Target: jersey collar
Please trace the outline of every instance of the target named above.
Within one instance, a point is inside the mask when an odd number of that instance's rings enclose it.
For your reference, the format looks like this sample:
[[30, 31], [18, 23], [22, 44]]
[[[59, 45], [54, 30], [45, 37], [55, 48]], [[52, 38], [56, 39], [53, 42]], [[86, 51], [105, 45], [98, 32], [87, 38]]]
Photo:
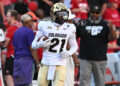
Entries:
[[53, 22], [54, 25], [58, 27], [61, 25], [55, 22]]

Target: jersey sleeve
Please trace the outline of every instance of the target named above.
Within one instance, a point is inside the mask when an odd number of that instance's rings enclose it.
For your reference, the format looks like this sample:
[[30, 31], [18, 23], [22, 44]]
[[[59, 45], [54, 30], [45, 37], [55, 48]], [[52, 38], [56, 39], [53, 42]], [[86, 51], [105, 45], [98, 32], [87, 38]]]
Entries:
[[76, 28], [74, 24], [71, 24], [72, 32], [75, 33], [76, 33]]
[[46, 24], [44, 22], [40, 21], [38, 25], [38, 31], [37, 31], [34, 39], [32, 43], [32, 48], [36, 49], [40, 47], [39, 45], [38, 47], [38, 42], [39, 38], [43, 36], [44, 35], [43, 31], [43, 27], [45, 27], [42, 25]]
[[40, 21], [38, 24], [38, 31], [42, 31], [44, 28], [45, 22], [44, 21]]
[[70, 46], [69, 55], [74, 55], [72, 54], [76, 53], [78, 47], [76, 39], [76, 37], [75, 33], [71, 33], [73, 34], [70, 36], [68, 43], [69, 41]]

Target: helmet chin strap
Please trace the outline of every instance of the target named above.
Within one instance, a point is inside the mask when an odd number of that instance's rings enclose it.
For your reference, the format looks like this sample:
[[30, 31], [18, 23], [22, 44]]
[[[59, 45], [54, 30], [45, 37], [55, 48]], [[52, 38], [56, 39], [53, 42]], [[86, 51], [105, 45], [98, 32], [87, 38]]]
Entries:
[[91, 23], [96, 24], [100, 23], [100, 22], [102, 18], [100, 16], [99, 18], [95, 20], [90, 17], [87, 19], [89, 19]]

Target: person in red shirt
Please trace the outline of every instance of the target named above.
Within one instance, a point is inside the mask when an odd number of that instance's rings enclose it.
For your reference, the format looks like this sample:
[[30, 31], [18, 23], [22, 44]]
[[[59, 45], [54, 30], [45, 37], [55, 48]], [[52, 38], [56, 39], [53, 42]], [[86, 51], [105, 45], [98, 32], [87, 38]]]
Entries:
[[71, 2], [72, 8], [71, 6], [71, 10], [76, 16], [76, 18], [87, 19], [88, 15], [87, 16], [89, 8], [87, 0], [72, 0]]
[[103, 19], [107, 20], [108, 21], [112, 21], [112, 23], [116, 26], [114, 27], [120, 28], [120, 16], [118, 10], [117, 11], [119, 0], [109, 0], [109, 5], [110, 7], [106, 9], [105, 13], [103, 15]]
[[14, 48], [12, 44], [14, 32], [20, 27], [19, 23], [17, 21], [18, 16], [18, 12], [14, 10], [9, 11], [7, 13], [7, 18], [6, 16], [7, 21], [10, 25], [6, 32], [5, 42], [6, 40], [5, 45], [7, 49], [6, 62], [5, 63], [4, 72], [5, 78], [6, 86], [14, 86], [13, 79], [12, 74], [13, 76], [13, 70], [14, 56]]

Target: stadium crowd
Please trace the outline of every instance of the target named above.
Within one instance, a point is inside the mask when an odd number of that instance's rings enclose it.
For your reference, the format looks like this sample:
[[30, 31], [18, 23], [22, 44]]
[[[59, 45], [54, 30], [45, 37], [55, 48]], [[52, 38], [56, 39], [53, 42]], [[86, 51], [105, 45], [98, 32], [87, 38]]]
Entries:
[[[106, 55], [105, 58], [100, 58], [103, 56], [99, 51], [101, 49], [106, 49], [108, 45], [108, 51], [102, 50], [104, 54], [111, 53], [115, 51], [114, 49], [120, 50], [120, 0], [0, 0], [0, 44], [1, 48], [0, 52], [1, 52], [0, 56], [1, 60], [0, 65], [1, 65], [0, 70], [2, 69], [4, 86], [32, 86], [32, 80], [38, 80], [38, 86], [45, 86], [53, 84], [53, 77], [49, 76], [50, 83], [42, 78], [40, 78], [48, 75], [44, 71], [51, 70], [56, 70], [61, 71], [56, 75], [54, 86], [89, 86], [90, 84], [89, 73], [85, 72], [92, 69], [84, 70], [84, 69], [91, 64], [95, 65], [96, 65], [95, 70], [99, 71], [98, 76], [96, 72], [95, 73], [96, 77], [102, 78], [95, 81], [97, 86], [105, 86], [104, 73], [103, 73], [105, 68], [106, 62], [98, 63], [96, 62], [100, 61], [106, 61]], [[46, 28], [49, 23], [48, 27], [50, 29], [54, 26], [50, 26], [52, 24], [47, 21], [54, 21], [55, 23], [54, 25], [58, 27], [58, 31], [60, 26], [61, 22], [56, 22], [51, 16], [51, 10], [53, 10], [56, 2], [57, 3], [59, 2], [64, 3], [69, 14], [69, 19], [65, 22], [70, 23], [70, 26], [66, 24], [66, 27], [72, 29], [70, 28], [74, 28], [78, 30], [72, 32], [72, 30], [69, 31], [71, 34], [75, 32], [78, 33], [76, 37], [72, 38], [71, 36], [66, 41], [68, 41], [68, 44], [64, 43], [65, 41], [61, 40], [61, 44], [66, 46], [68, 51], [72, 51], [68, 55], [63, 52], [63, 57], [61, 58], [70, 57], [67, 60], [67, 73], [65, 72], [65, 68], [63, 67], [64, 61], [62, 62], [62, 66], [56, 66], [56, 68], [52, 65], [57, 65], [61, 64], [54, 61], [57, 61], [52, 59], [53, 63], [48, 64], [46, 60], [42, 58], [45, 57], [46, 49], [51, 46], [49, 45], [50, 40], [46, 37], [46, 38], [41, 37], [40, 39], [41, 34], [46, 34]], [[106, 28], [111, 28], [110, 31], [106, 30], [100, 36], [104, 37], [103, 42], [105, 43], [101, 43], [99, 47], [96, 47], [96, 43], [101, 42], [101, 38], [99, 41], [99, 37], [89, 38], [89, 33], [90, 27], [87, 32], [82, 31], [77, 28], [85, 28], [87, 26], [94, 25], [93, 23], [88, 23], [89, 21], [92, 22], [92, 16], [96, 16], [100, 20], [107, 22], [101, 25]], [[95, 36], [101, 32], [101, 28], [97, 34], [94, 28], [95, 32], [91, 32], [92, 36]], [[93, 57], [99, 55], [97, 59], [92, 58], [92, 53], [91, 49], [95, 49], [93, 51], [94, 56]], [[56, 52], [53, 45], [49, 50], [49, 51], [57, 53]], [[100, 27], [99, 25], [99, 21], [95, 21], [95, 25]], [[86, 60], [93, 61], [93, 63], [87, 64]], [[50, 37], [55, 37], [54, 33], [51, 32]], [[109, 40], [109, 33], [112, 33], [111, 40]], [[80, 81], [80, 77], [82, 82], [76, 84], [73, 82]], [[59, 78], [66, 82], [65, 83], [59, 82]], [[62, 37], [65, 37], [65, 34], [57, 34]], [[56, 39], [51, 42], [57, 45]], [[76, 42], [78, 46], [79, 46], [76, 53]], [[85, 81], [83, 77], [88, 78], [89, 80]], [[101, 71], [99, 66], [103, 63]], [[74, 43], [74, 40], [77, 36], [77, 40]], [[44, 64], [40, 64], [42, 59]], [[65, 6], [60, 5], [62, 9]], [[81, 49], [80, 45], [84, 46]], [[45, 65], [50, 65], [49, 68]], [[55, 54], [58, 58], [60, 56]], [[22, 74], [21, 72], [28, 72]], [[95, 41], [89, 41], [93, 39]], [[91, 53], [85, 53], [89, 51]], [[22, 68], [20, 72], [19, 68]], [[102, 77], [99, 77], [100, 73]], [[102, 82], [98, 81], [102, 79]], [[41, 43], [41, 38], [43, 40]], [[49, 54], [48, 57], [52, 55]], [[103, 76], [101, 73], [102, 70]], [[53, 30], [53, 32], [55, 31], [57, 30]], [[96, 63], [94, 64], [94, 60]], [[94, 72], [90, 71], [91, 73]], [[49, 74], [51, 75], [54, 73]], [[65, 78], [66, 73], [67, 75]], [[20, 76], [20, 78], [17, 77]], [[94, 23], [94, 18], [93, 21]], [[82, 40], [85, 39], [87, 40]]]

